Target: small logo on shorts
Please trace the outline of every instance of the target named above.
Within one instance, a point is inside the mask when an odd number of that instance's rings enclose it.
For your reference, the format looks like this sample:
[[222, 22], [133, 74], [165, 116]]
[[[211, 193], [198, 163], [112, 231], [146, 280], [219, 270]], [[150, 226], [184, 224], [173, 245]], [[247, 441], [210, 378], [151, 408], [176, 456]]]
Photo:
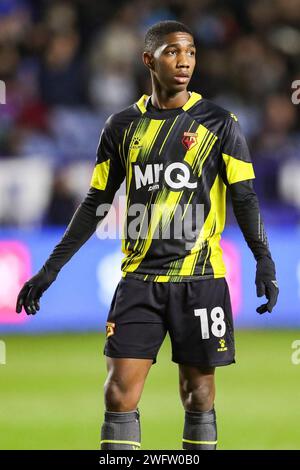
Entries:
[[109, 322], [107, 322], [106, 325], [106, 338], [107, 338], [113, 335], [114, 333], [115, 323]]
[[227, 348], [225, 339], [220, 339], [219, 342], [220, 347], [216, 350], [219, 352], [222, 352], [227, 351]]

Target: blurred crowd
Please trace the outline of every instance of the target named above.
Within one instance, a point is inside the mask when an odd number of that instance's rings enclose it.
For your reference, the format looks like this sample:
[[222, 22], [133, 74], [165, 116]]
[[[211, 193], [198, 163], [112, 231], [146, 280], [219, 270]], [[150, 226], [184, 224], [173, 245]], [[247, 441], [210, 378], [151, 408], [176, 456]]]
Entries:
[[250, 147], [257, 177], [255, 184], [267, 223], [300, 223], [300, 106], [292, 102], [292, 83], [300, 77], [300, 0], [142, 0], [120, 1], [78, 0], [68, 1], [0, 0], [0, 78], [6, 85], [6, 104], [0, 104], [0, 220], [2, 224], [66, 224], [78, 203], [87, 190], [100, 131], [106, 118], [137, 100], [144, 93], [150, 93], [150, 76], [141, 59], [145, 31], [155, 22], [166, 19], [184, 21], [194, 32], [197, 48], [197, 68], [189, 88], [237, 114]]

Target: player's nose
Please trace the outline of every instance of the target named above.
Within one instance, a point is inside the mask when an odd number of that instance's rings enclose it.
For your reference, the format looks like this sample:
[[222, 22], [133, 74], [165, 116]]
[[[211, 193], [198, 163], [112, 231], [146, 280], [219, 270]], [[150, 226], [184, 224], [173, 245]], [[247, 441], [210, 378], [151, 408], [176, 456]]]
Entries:
[[177, 67], [182, 68], [190, 69], [190, 64], [188, 56], [183, 52], [182, 52], [178, 54], [177, 59]]

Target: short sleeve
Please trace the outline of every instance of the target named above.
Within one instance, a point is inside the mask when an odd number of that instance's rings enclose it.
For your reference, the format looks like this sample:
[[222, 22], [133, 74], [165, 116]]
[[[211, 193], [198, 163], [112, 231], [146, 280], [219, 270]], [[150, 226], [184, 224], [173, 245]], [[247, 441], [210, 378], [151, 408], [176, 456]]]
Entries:
[[225, 127], [221, 144], [221, 154], [222, 160], [221, 165], [223, 178], [227, 184], [231, 184], [255, 178], [255, 175], [251, 158], [246, 140], [243, 134], [238, 121], [235, 115], [231, 113], [225, 123]]
[[99, 190], [116, 191], [119, 187], [124, 179], [126, 174], [123, 162], [120, 157], [119, 150], [119, 131], [117, 125], [114, 123], [113, 114], [106, 122], [100, 136], [97, 151], [97, 155], [95, 165], [92, 176], [90, 186]]

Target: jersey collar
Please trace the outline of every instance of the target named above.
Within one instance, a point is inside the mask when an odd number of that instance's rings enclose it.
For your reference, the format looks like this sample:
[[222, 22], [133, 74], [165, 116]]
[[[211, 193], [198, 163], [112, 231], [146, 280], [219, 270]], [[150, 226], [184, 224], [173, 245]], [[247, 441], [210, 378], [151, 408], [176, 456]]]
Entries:
[[171, 114], [171, 115], [177, 112], [177, 114], [183, 112], [181, 111], [186, 111], [196, 104], [196, 103], [202, 99], [202, 95], [198, 93], [194, 92], [190, 92], [190, 96], [186, 103], [181, 107], [179, 108], [174, 108], [158, 110], [157, 113], [153, 112], [149, 113], [148, 109], [147, 111], [147, 106], [151, 97], [151, 95], [144, 94], [136, 103], [136, 104], [138, 108], [141, 112], [143, 114], [147, 113], [152, 114], [150, 115], [156, 114], [162, 117], [168, 115], [166, 114]]

